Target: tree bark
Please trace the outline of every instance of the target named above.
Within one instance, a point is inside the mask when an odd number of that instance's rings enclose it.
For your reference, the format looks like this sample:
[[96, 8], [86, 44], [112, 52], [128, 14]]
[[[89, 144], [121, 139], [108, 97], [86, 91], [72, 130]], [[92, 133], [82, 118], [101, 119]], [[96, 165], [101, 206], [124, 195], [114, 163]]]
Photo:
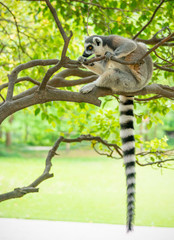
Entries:
[[[5, 136], [6, 138], [5, 143], [6, 147], [9, 147], [12, 143], [12, 135], [10, 129], [6, 131]], [[13, 115], [10, 116], [8, 121], [10, 125], [12, 124], [13, 120]]]

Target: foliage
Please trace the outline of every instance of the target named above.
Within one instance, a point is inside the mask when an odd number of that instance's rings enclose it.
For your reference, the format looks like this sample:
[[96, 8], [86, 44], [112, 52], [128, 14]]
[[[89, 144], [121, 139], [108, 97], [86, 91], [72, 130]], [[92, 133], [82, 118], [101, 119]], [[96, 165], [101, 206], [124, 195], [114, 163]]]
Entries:
[[[13, 126], [7, 120], [2, 127], [2, 131], [14, 131], [17, 137], [30, 144], [39, 145], [37, 144], [47, 145], [51, 144], [60, 134], [70, 136], [77, 136], [81, 134], [89, 134], [98, 135], [104, 139], [108, 139], [111, 142], [120, 145], [117, 96], [113, 96], [102, 98], [102, 105], [100, 109], [85, 103], [78, 104], [63, 102], [56, 103], [54, 102], [38, 105], [24, 111], [20, 114], [15, 115], [15, 120]], [[37, 2], [39, 1], [7, 1], [0, 2], [1, 26], [1, 32], [0, 51], [2, 63], [1, 66], [2, 70], [1, 83], [6, 82], [6, 75], [10, 73], [15, 66], [33, 59], [60, 59], [62, 54], [63, 42], [61, 34], [57, 30], [57, 26], [45, 1]], [[56, 9], [61, 22], [67, 34], [72, 30], [74, 35], [67, 50], [67, 56], [75, 60], [82, 52], [83, 34], [102, 34], [100, 35], [116, 34], [131, 38], [148, 22], [155, 10], [158, 4], [150, 0], [139, 1], [135, 0], [123, 1], [101, 1], [97, 0], [86, 2], [80, 0], [66, 1], [50, 1]], [[167, 139], [162, 132], [160, 139], [152, 135], [153, 128], [164, 122], [163, 119], [173, 108], [172, 100], [161, 98], [143, 102], [141, 95], [135, 105], [136, 126], [139, 130], [136, 136], [136, 143], [137, 149], [146, 150], [150, 152], [150, 159], [152, 164], [158, 160], [159, 165], [167, 157], [160, 151], [167, 148]], [[174, 7], [173, 1], [167, 1], [161, 0], [162, 6], [151, 23], [139, 36], [139, 41], [145, 41], [163, 38], [169, 35], [173, 28], [172, 24], [173, 17], [170, 9]], [[157, 66], [166, 67], [173, 64], [173, 52], [172, 48], [162, 46], [152, 53], [156, 69], [150, 83], [157, 83], [173, 85], [172, 71], [160, 71]], [[25, 70], [20, 73], [20, 77], [25, 76], [29, 76], [40, 82], [47, 71], [48, 67], [37, 67], [29, 70]], [[15, 93], [16, 95], [32, 87], [34, 83], [28, 82], [22, 83], [15, 84]], [[79, 90], [79, 86], [64, 88], [64, 90], [75, 92]], [[1, 92], [1, 98], [6, 95], [6, 87]], [[142, 134], [146, 128], [148, 133]], [[23, 136], [20, 131], [21, 127], [23, 130]], [[71, 80], [73, 75], [67, 79]], [[35, 117], [35, 121], [31, 120]], [[101, 151], [101, 144], [99, 148]]]
[[[2, 4], [0, 9], [1, 19], [0, 25], [1, 27], [1, 67], [2, 73], [0, 81], [6, 81], [6, 76], [13, 68], [21, 62], [25, 62], [31, 59], [36, 59], [59, 58], [62, 50], [62, 39], [51, 14], [49, 10], [44, 2], [11, 1], [5, 0], [4, 2], [12, 12], [12, 15]], [[68, 33], [71, 29], [74, 35], [68, 50], [68, 56], [74, 60], [81, 54], [83, 47], [83, 35], [90, 34], [116, 34], [131, 38], [134, 36], [151, 17], [157, 5], [157, 2], [147, 0], [141, 1], [134, 0], [124, 1], [103, 1], [95, 0], [91, 3], [80, 1], [60, 0], [51, 2], [56, 9], [61, 22]], [[58, 103], [51, 103], [37, 106], [33, 108], [36, 116], [41, 118], [43, 125], [46, 118], [50, 126], [41, 126], [36, 120], [37, 128], [37, 132], [32, 132], [35, 128], [32, 124], [31, 120], [33, 116], [30, 109], [27, 113], [22, 114], [21, 119], [25, 116], [23, 123], [25, 126], [29, 118], [30, 126], [29, 135], [35, 134], [31, 144], [50, 144], [61, 131], [64, 134], [74, 134], [87, 133], [98, 134], [104, 138], [113, 141], [120, 142], [118, 132], [118, 103], [110, 97], [102, 98], [103, 104], [101, 109], [85, 104], [72, 104], [64, 102]], [[155, 124], [161, 124], [163, 118], [169, 111], [169, 105], [173, 108], [171, 101], [164, 99], [159, 99], [145, 103], [136, 103], [136, 116], [138, 125], [148, 117], [148, 122], [145, 126], [149, 129]], [[173, 17], [171, 9], [174, 7], [174, 1], [166, 1], [158, 11], [155, 17], [148, 27], [143, 31], [139, 37], [143, 39], [150, 39], [159, 31], [157, 37], [165, 37], [173, 28]], [[151, 81], [160, 83], [172, 85], [173, 83], [172, 73], [156, 70]], [[25, 70], [20, 76], [29, 75], [40, 81], [47, 68], [39, 67], [32, 70]], [[170, 53], [167, 48], [162, 47], [158, 49], [158, 54], [161, 57], [170, 61]], [[15, 89], [16, 94], [22, 90], [31, 87], [32, 83], [19, 83]], [[162, 61], [154, 54], [152, 54], [153, 60], [157, 62]], [[80, 87], [72, 87], [71, 91], [77, 91]], [[19, 123], [15, 123], [14, 129], [19, 129]], [[50, 140], [42, 142], [43, 136]], [[18, 27], [15, 23], [14, 15], [18, 24]], [[49, 135], [54, 136], [50, 139]], [[5, 93], [6, 89], [1, 92]]]

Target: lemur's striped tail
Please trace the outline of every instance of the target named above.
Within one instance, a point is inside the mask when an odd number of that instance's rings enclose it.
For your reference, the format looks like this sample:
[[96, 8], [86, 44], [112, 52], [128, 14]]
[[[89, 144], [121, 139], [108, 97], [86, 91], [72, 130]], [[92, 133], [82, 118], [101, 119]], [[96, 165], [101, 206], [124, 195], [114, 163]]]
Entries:
[[120, 125], [121, 129], [120, 134], [122, 141], [123, 158], [124, 160], [126, 174], [127, 190], [127, 231], [131, 231], [134, 218], [135, 195], [135, 148], [134, 129], [133, 122], [134, 118], [133, 109], [134, 108], [133, 103], [134, 98], [132, 97], [120, 96], [120, 103], [119, 107], [120, 111]]

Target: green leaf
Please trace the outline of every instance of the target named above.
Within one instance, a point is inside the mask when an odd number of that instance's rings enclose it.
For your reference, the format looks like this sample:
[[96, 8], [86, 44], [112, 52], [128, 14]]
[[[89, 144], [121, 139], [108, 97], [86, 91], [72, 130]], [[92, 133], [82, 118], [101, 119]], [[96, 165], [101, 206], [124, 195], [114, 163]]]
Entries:
[[35, 116], [37, 116], [40, 112], [40, 108], [37, 108], [35, 111]]

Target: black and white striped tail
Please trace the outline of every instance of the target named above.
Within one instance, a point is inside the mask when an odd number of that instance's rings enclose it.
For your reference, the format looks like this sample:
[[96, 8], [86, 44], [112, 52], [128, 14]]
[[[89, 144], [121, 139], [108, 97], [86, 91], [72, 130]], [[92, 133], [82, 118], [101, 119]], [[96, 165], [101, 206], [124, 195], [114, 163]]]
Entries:
[[135, 199], [135, 148], [134, 129], [133, 122], [134, 118], [133, 109], [134, 108], [133, 103], [134, 98], [130, 97], [120, 96], [120, 103], [119, 107], [120, 111], [120, 125], [121, 129], [120, 134], [122, 140], [122, 144], [123, 156], [126, 174], [127, 190], [127, 231], [131, 231], [133, 226], [134, 215]]

